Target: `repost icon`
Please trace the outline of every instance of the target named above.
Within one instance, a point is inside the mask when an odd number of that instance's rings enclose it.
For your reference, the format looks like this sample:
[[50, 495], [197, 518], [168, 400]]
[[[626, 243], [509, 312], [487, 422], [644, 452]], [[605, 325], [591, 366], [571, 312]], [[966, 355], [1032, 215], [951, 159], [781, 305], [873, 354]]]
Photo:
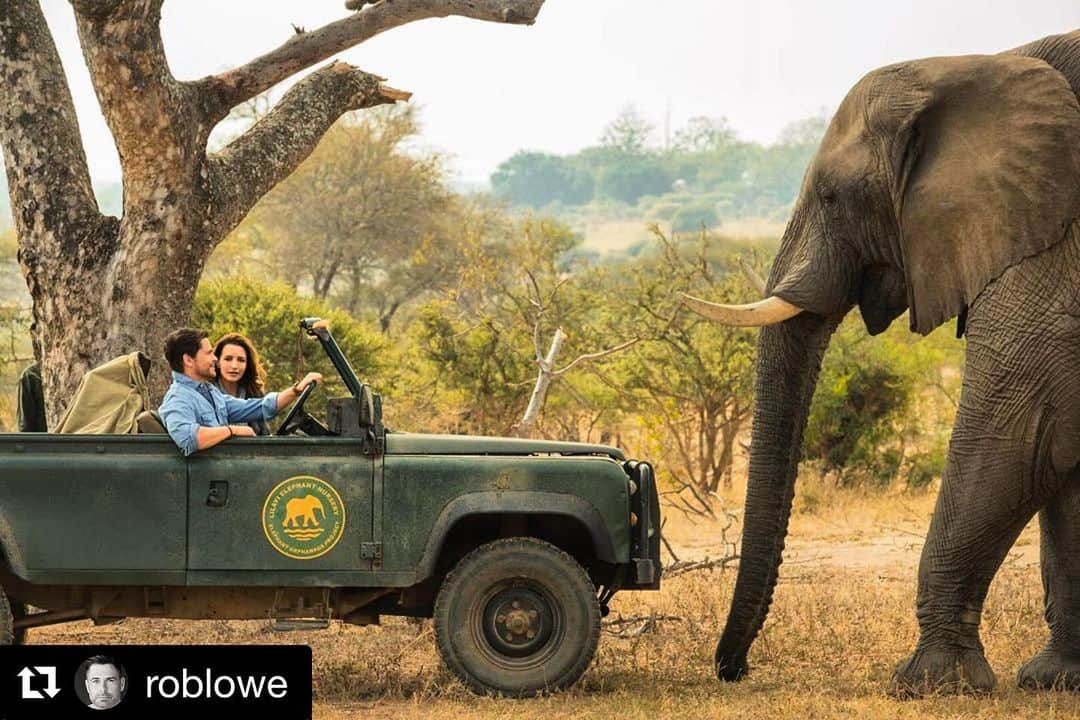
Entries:
[[[36, 666], [32, 667], [26, 666], [17, 674], [21, 679], [21, 697], [28, 700], [35, 699], [54, 698], [61, 690], [57, 685], [57, 671], [55, 666]], [[45, 678], [44, 682], [39, 681], [41, 677]], [[40, 690], [34, 688], [40, 686]]]

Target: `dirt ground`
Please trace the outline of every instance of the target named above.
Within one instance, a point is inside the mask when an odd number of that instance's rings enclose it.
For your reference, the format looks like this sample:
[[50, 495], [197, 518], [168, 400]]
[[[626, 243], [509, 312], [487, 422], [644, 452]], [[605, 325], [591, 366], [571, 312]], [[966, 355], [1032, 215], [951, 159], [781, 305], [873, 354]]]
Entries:
[[[653, 615], [668, 617], [646, 627], [643, 621], [607, 627], [591, 669], [572, 690], [552, 697], [515, 701], [474, 697], [439, 664], [430, 623], [388, 618], [382, 626], [361, 628], [336, 624], [320, 632], [275, 633], [263, 622], [193, 622], [129, 620], [115, 626], [95, 627], [86, 622], [31, 631], [30, 642], [81, 643], [307, 643], [314, 649], [314, 718], [600, 718], [877, 718], [1080, 718], [1080, 697], [1064, 693], [1032, 693], [1017, 689], [1014, 678], [1019, 665], [1041, 647], [1046, 635], [1038, 570], [1038, 532], [1035, 523], [1024, 532], [991, 588], [983, 619], [983, 638], [999, 687], [987, 697], [935, 697], [913, 701], [895, 701], [884, 692], [892, 667], [909, 652], [918, 635], [914, 612], [915, 572], [933, 497], [896, 497], [844, 500], [824, 514], [795, 513], [780, 580], [767, 625], [751, 651], [751, 676], [738, 684], [722, 684], [713, 677], [710, 658], [728, 610], [735, 570], [692, 572], [667, 580], [659, 593], [622, 593], [613, 600], [610, 620]], [[724, 555], [720, 522], [671, 518], [665, 534], [682, 560]], [[737, 523], [726, 531], [727, 538], [738, 539]]]

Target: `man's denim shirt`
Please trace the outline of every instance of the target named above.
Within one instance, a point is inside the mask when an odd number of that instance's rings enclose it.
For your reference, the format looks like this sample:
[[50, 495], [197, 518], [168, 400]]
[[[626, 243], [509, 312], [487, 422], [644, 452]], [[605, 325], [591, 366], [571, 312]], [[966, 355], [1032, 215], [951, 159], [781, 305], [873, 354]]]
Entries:
[[[242, 424], [258, 418], [269, 420], [277, 413], [277, 392], [272, 392], [261, 398], [239, 399], [226, 394], [210, 383], [198, 383], [185, 375], [172, 371], [173, 382], [164, 397], [159, 413], [169, 434], [185, 456], [197, 451], [197, 427], [219, 427], [231, 424]], [[213, 400], [212, 405], [198, 390], [200, 385], [208, 389]]]

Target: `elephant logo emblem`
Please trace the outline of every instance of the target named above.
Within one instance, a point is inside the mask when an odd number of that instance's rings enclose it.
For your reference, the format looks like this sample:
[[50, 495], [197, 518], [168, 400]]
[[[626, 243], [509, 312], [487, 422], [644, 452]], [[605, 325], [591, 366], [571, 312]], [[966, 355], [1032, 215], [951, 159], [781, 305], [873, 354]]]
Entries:
[[324, 480], [311, 476], [294, 476], [280, 483], [268, 494], [262, 510], [262, 524], [267, 539], [276, 551], [289, 558], [299, 560], [313, 559], [326, 554], [338, 543], [343, 534], [346, 519], [344, 503], [335, 488]]

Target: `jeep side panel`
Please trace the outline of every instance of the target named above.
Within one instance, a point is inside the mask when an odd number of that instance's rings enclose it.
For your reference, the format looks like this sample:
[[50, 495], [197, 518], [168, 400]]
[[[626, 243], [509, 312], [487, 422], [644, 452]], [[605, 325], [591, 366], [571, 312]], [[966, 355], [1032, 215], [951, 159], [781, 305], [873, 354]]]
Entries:
[[382, 564], [385, 571], [412, 572], [417, 583], [432, 573], [444, 538], [460, 520], [477, 515], [520, 515], [541, 514], [565, 517], [567, 523], [583, 524], [595, 541], [595, 550], [607, 562], [624, 564], [629, 561], [630, 532], [628, 528], [629, 506], [627, 476], [618, 463], [604, 457], [520, 456], [451, 456], [387, 454], [384, 464], [382, 530]]
[[32, 583], [85, 584], [184, 584], [186, 567], [187, 478], [185, 461], [167, 436], [0, 434], [0, 543], [14, 574]]

